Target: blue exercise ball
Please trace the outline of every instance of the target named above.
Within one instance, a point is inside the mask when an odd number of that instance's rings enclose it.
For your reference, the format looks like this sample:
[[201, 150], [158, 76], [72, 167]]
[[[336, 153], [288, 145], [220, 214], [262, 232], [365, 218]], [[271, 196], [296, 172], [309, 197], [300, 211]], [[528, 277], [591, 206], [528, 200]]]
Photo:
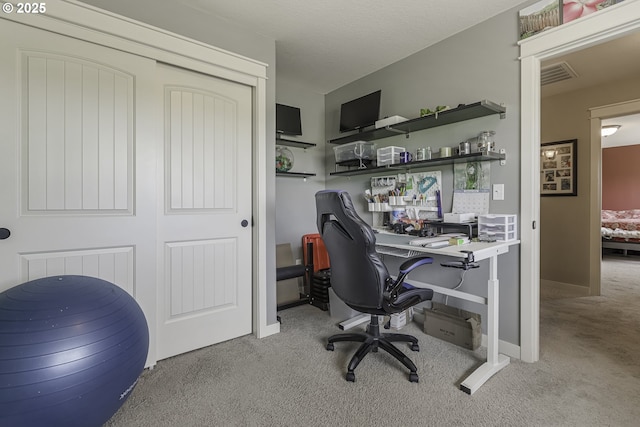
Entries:
[[0, 426], [80, 426], [84, 427], [101, 426], [117, 411], [131, 393], [144, 367], [149, 347], [149, 333], [145, 316], [136, 301], [126, 292], [112, 283], [92, 277], [66, 275], [38, 279], [19, 285], [0, 293]]

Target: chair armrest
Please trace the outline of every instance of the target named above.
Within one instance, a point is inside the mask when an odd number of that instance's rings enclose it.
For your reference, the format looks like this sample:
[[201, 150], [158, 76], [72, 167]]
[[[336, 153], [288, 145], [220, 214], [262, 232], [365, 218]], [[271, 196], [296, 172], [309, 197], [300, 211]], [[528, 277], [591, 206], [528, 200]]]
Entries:
[[388, 289], [384, 294], [385, 298], [387, 298], [391, 302], [395, 301], [407, 275], [416, 268], [423, 265], [430, 264], [433, 262], [433, 258], [426, 256], [419, 256], [410, 259], [406, 261], [400, 266], [399, 273], [396, 280]]
[[431, 264], [434, 260], [430, 257], [426, 256], [419, 256], [410, 259], [406, 261], [400, 266], [399, 270], [401, 274], [407, 274], [417, 267], [427, 264]]

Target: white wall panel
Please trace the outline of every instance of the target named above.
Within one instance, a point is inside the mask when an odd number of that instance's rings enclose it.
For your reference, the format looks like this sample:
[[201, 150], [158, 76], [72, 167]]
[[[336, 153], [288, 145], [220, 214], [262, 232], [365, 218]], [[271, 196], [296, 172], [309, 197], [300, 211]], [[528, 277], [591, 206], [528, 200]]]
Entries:
[[114, 191], [114, 125], [114, 75], [101, 69], [99, 72], [98, 107], [98, 209], [113, 209]]
[[120, 247], [118, 248], [110, 248], [57, 252], [45, 252], [20, 254], [22, 269], [22, 282], [58, 275], [82, 275], [96, 277], [114, 283], [128, 292], [135, 297], [134, 271], [134, 247]]
[[[237, 106], [235, 102], [216, 94], [193, 90], [189, 88], [169, 87], [166, 90], [166, 145], [168, 176], [167, 191], [168, 211], [179, 212], [202, 210], [234, 209], [237, 195], [236, 190], [235, 174], [237, 169]], [[250, 167], [249, 159], [246, 167]]]
[[128, 111], [131, 111], [129, 103], [133, 96], [129, 91], [129, 79], [119, 75], [115, 75], [114, 100], [114, 205], [114, 209], [119, 210], [127, 209], [129, 206], [129, 183], [132, 182], [132, 168], [129, 167], [129, 159], [132, 159], [133, 153], [133, 147], [128, 136], [133, 134], [133, 126], [129, 119]]
[[[46, 200], [45, 205], [47, 210], [64, 210], [65, 166], [64, 156], [65, 152], [65, 125], [64, 114], [65, 94], [65, 65], [63, 61], [48, 58], [46, 62], [46, 90], [45, 94], [46, 122], [46, 152], [41, 155], [45, 158], [46, 176]], [[41, 126], [43, 123], [34, 123], [35, 126]]]
[[46, 71], [46, 58], [29, 58], [26, 78], [28, 83], [27, 92], [21, 99], [27, 99], [27, 105], [25, 113], [28, 124], [27, 133], [24, 137], [28, 138], [26, 151], [28, 174], [28, 207], [32, 210], [46, 210], [47, 185], [46, 164], [47, 141], [46, 128], [46, 88], [47, 84]]
[[99, 118], [98, 94], [99, 82], [99, 70], [88, 67], [83, 67], [83, 97], [82, 108], [83, 112], [82, 123], [82, 184], [83, 182], [82, 203], [83, 209], [89, 210], [98, 209], [98, 176], [96, 172], [99, 166], [99, 156], [98, 152], [99, 142], [99, 132], [98, 128]]
[[22, 89], [25, 102], [22, 119], [23, 125], [23, 212], [30, 214], [63, 213], [133, 213], [133, 80], [132, 76], [96, 63], [75, 58], [39, 52], [22, 52]]
[[174, 242], [166, 244], [166, 291], [169, 317], [178, 317], [204, 310], [213, 310], [236, 304], [237, 300], [237, 277], [236, 273], [237, 249], [236, 239], [217, 239], [213, 240], [190, 242]]
[[64, 192], [64, 208], [72, 210], [79, 210], [83, 208], [82, 204], [83, 170], [82, 166], [83, 142], [83, 126], [78, 124], [83, 122], [83, 65], [78, 63], [67, 62], [65, 72], [65, 103], [64, 118], [65, 140], [64, 161], [65, 169]]

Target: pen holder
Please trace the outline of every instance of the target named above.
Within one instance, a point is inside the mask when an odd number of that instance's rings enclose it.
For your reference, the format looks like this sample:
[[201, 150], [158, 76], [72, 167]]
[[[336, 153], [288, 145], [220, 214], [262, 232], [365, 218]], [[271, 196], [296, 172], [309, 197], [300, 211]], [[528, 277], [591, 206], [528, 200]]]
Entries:
[[404, 196], [389, 196], [389, 205], [394, 206], [402, 206], [406, 205], [406, 200], [405, 202]]

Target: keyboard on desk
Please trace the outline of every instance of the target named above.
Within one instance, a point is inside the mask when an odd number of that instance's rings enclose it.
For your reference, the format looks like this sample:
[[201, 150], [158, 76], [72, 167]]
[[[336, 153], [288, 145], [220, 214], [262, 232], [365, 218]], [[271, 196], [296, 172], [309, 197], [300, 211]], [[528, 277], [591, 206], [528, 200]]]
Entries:
[[409, 245], [414, 246], [430, 247], [434, 248], [448, 246], [448, 242], [450, 238], [455, 237], [464, 237], [467, 235], [463, 233], [446, 233], [431, 237], [417, 238], [409, 241]]
[[384, 255], [388, 255], [396, 257], [406, 258], [410, 258], [421, 255], [421, 253], [417, 251], [405, 249], [390, 247], [382, 245], [376, 245], [376, 251], [380, 254]]

